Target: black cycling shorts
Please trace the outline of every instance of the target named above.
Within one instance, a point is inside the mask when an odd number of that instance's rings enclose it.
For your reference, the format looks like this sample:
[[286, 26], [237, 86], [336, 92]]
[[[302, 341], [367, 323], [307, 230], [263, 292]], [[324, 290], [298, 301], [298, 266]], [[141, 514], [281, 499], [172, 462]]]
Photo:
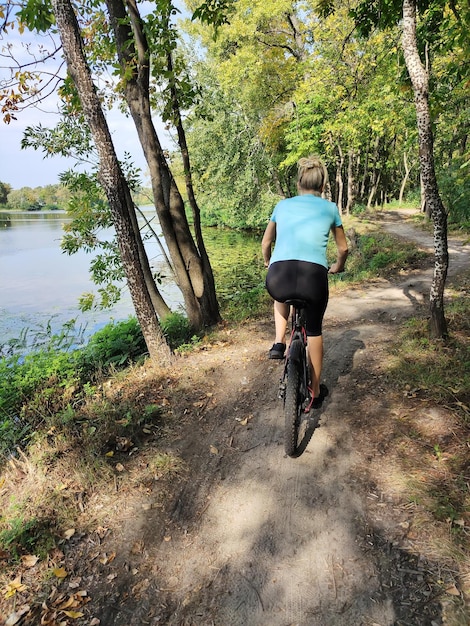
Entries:
[[329, 297], [328, 280], [328, 270], [322, 265], [305, 261], [291, 260], [273, 262], [269, 267], [266, 279], [266, 287], [269, 293], [276, 301], [281, 302], [292, 299], [301, 299], [307, 301], [306, 314], [306, 330], [308, 336], [320, 336], [322, 332], [322, 324]]

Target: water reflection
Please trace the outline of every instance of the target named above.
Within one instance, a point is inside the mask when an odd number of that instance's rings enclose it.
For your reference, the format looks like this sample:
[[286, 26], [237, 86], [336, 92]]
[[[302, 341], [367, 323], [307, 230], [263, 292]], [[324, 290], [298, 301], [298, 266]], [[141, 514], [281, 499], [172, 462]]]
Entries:
[[[64, 324], [74, 319], [77, 326], [85, 326], [85, 339], [111, 320], [122, 320], [135, 313], [128, 289], [124, 287], [122, 300], [112, 310], [82, 313], [78, 309], [78, 299], [84, 293], [97, 291], [98, 287], [92, 283], [89, 273], [90, 262], [94, 255], [81, 250], [70, 256], [61, 251], [60, 244], [63, 234], [63, 224], [70, 220], [65, 211], [48, 212], [0, 212], [0, 345], [13, 338], [17, 338], [25, 328], [38, 329], [43, 328], [50, 323], [53, 332], [58, 332]], [[259, 236], [221, 229], [205, 229], [204, 238], [214, 271], [218, 292], [222, 293], [229, 282], [234, 286], [238, 268], [260, 255]], [[160, 276], [159, 288], [172, 310], [182, 306], [182, 296], [172, 280], [160, 247], [151, 237], [145, 244], [152, 270]], [[144, 209], [145, 219], [151, 220], [151, 228], [161, 234], [154, 210]], [[100, 238], [111, 238], [112, 229], [100, 233]], [[148, 229], [143, 218], [139, 217], [139, 222], [145, 233]], [[245, 289], [244, 279], [240, 279], [239, 289]]]
[[[88, 336], [110, 321], [124, 319], [135, 312], [127, 288], [123, 284], [123, 296], [120, 302], [110, 310], [84, 313], [78, 312], [78, 299], [84, 292], [97, 292], [97, 286], [92, 283], [89, 272], [90, 262], [95, 255], [82, 250], [72, 255], [65, 254], [60, 247], [64, 223], [70, 220], [65, 212], [34, 212], [0, 213], [0, 342], [18, 337], [22, 329], [28, 327], [33, 329], [42, 327], [50, 321], [54, 332], [71, 319], [76, 319], [78, 325], [85, 325], [87, 329], [84, 336]], [[164, 270], [161, 252], [157, 245], [149, 240], [147, 244], [149, 256], [152, 260], [153, 269], [163, 275], [169, 273]], [[168, 282], [160, 289], [171, 306], [178, 306], [180, 298], [178, 290]], [[112, 229], [100, 232], [100, 238], [109, 239], [112, 235]]]

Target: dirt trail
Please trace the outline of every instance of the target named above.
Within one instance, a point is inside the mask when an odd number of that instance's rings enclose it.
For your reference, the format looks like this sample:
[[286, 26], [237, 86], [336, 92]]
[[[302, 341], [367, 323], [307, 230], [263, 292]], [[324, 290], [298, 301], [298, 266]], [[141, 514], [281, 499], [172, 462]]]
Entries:
[[[188, 375], [188, 392], [181, 405], [173, 409], [180, 425], [179, 439], [170, 445], [186, 460], [190, 475], [175, 486], [173, 509], [163, 515], [151, 492], [124, 496], [119, 503], [122, 527], [103, 547], [116, 550], [117, 558], [109, 565], [89, 564], [90, 581], [94, 579], [93, 606], [102, 626], [166, 625], [171, 626], [372, 626], [448, 624], [445, 601], [436, 592], [449, 566], [424, 556], [409, 531], [412, 512], [395, 491], [378, 487], [386, 483], [387, 471], [373, 437], [374, 429], [384, 429], [389, 415], [403, 399], [391, 396], [382, 374], [382, 353], [402, 318], [410, 315], [427, 300], [432, 268], [404, 274], [401, 284], [382, 281], [331, 298], [325, 322], [325, 380], [331, 392], [308, 434], [304, 453], [295, 460], [284, 456], [282, 406], [276, 395], [281, 366], [265, 359], [272, 337], [272, 321], [245, 324], [236, 337], [228, 334], [226, 343], [182, 360]], [[430, 248], [433, 239], [415, 230], [397, 214], [384, 222], [384, 227]], [[451, 243], [451, 274], [468, 262], [468, 247]]]

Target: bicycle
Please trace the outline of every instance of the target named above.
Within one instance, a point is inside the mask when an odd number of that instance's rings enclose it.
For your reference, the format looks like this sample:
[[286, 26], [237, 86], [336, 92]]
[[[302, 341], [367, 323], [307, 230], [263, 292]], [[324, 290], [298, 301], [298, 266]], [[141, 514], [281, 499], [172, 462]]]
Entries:
[[304, 310], [307, 304], [305, 301], [298, 299], [285, 301], [292, 307], [292, 330], [290, 343], [286, 354], [284, 370], [279, 386], [279, 398], [284, 401], [285, 434], [284, 444], [286, 455], [293, 457], [298, 455], [299, 445], [303, 438], [301, 425], [307, 422], [306, 417], [312, 401], [311, 392], [309, 388], [310, 382], [310, 376], [307, 346], [307, 337], [304, 319]]

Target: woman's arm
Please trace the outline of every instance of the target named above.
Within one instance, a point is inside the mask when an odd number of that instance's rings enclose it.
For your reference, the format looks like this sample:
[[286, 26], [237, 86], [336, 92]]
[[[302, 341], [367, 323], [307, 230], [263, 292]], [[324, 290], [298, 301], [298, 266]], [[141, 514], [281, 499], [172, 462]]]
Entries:
[[270, 261], [272, 250], [272, 244], [275, 240], [276, 236], [276, 223], [272, 221], [269, 221], [262, 239], [262, 250], [265, 267], [268, 267]]
[[344, 270], [345, 263], [349, 252], [346, 237], [344, 231], [343, 226], [333, 226], [331, 229], [337, 248], [337, 261], [329, 268], [329, 273], [333, 274], [341, 272]]

